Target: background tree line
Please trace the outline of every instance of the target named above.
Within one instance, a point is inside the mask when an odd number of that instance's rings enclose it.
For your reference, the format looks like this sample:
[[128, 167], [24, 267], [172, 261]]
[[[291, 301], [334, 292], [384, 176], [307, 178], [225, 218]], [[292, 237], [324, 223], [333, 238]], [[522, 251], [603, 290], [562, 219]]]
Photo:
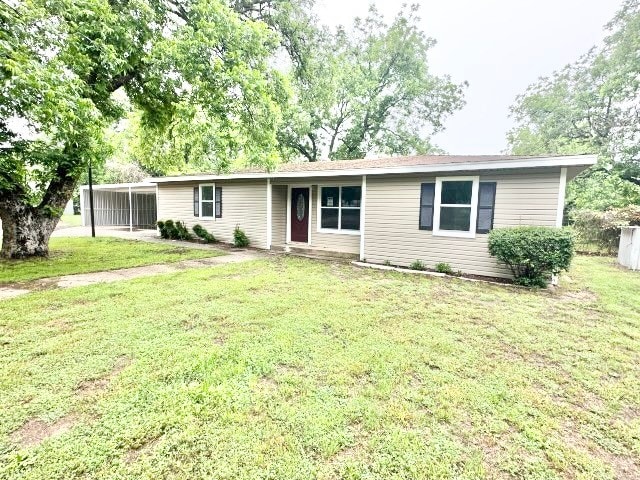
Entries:
[[568, 185], [568, 206], [574, 209], [606, 210], [610, 208], [640, 204], [640, 54], [640, 1], [626, 0], [615, 16], [605, 27], [608, 33], [602, 45], [593, 48], [574, 62], [548, 77], [542, 78], [530, 86], [525, 93], [518, 97], [511, 111], [518, 125], [507, 135], [511, 153], [521, 155], [594, 153], [598, 155], [598, 164], [582, 174]]

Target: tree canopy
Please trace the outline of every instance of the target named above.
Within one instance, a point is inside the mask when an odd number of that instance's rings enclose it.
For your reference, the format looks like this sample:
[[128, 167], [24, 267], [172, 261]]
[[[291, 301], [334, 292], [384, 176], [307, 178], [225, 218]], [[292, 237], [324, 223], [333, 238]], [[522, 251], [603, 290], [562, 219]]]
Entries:
[[302, 46], [303, 39], [296, 34], [291, 14], [299, 6], [291, 1], [240, 0], [230, 3], [220, 0], [27, 0], [11, 4], [3, 2], [0, 8], [0, 74], [2, 82], [0, 90], [0, 216], [3, 226], [3, 255], [46, 254], [48, 238], [81, 173], [90, 161], [99, 162], [110, 153], [103, 131], [124, 116], [127, 107], [114, 92], [123, 91], [128, 101], [141, 112], [143, 144], [152, 145], [153, 161], [163, 165], [191, 159], [207, 159], [221, 169], [233, 158], [241, 156], [249, 163], [268, 163], [277, 157], [277, 129], [288, 93], [285, 78], [269, 63], [282, 45], [291, 53]]
[[[524, 94], [518, 97], [511, 111], [518, 124], [507, 136], [513, 154], [572, 153], [598, 153], [599, 165], [580, 177], [571, 192], [574, 201], [587, 205], [598, 197], [593, 190], [596, 186], [601, 195], [610, 197], [611, 201], [601, 199], [592, 205], [594, 209], [637, 202], [640, 196], [640, 112], [640, 0], [626, 0], [617, 15], [606, 25], [608, 34], [601, 46], [593, 48], [574, 63], [530, 86]], [[619, 197], [621, 193], [629, 194], [624, 200]], [[606, 193], [601, 190], [607, 186], [611, 188]], [[587, 180], [593, 175], [595, 180]]]
[[314, 44], [310, 50], [305, 75], [293, 78], [294, 102], [286, 112], [279, 136], [284, 158], [300, 157], [306, 160], [364, 158], [368, 153], [397, 154], [424, 153], [435, 151], [430, 139], [432, 134], [442, 129], [445, 117], [463, 106], [463, 85], [453, 83], [448, 76], [436, 76], [430, 72], [427, 61], [428, 51], [436, 42], [419, 29], [416, 5], [402, 9], [390, 24], [386, 24], [378, 11], [372, 6], [366, 18], [356, 19], [351, 30], [339, 29], [335, 34], [325, 29], [317, 33]]

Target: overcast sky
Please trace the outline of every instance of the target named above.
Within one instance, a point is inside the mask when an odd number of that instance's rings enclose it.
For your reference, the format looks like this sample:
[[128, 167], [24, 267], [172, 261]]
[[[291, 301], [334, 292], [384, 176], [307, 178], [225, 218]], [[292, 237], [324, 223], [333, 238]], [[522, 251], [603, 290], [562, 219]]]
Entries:
[[[506, 147], [506, 133], [513, 125], [508, 109], [516, 97], [540, 76], [545, 76], [573, 61], [604, 37], [603, 25], [609, 21], [621, 4], [621, 0], [417, 0], [421, 6], [420, 13], [422, 29], [438, 42], [431, 52], [429, 62], [434, 73], [451, 75], [456, 82], [469, 81], [465, 97], [467, 104], [446, 122], [446, 130], [435, 137], [436, 143], [450, 154], [486, 154], [501, 153]], [[373, 2], [389, 21], [404, 3], [392, 0], [316, 0], [316, 10], [322, 22], [329, 25], [350, 25], [353, 17], [366, 15], [369, 5]]]

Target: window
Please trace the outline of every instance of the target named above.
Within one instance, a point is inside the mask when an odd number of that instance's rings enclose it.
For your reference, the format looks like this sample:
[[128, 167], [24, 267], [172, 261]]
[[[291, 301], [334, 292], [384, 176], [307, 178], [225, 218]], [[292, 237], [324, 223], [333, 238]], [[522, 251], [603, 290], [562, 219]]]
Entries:
[[360, 186], [332, 186], [330, 187], [320, 187], [320, 202], [319, 229], [334, 230], [346, 233], [352, 232], [355, 233], [360, 231], [360, 217], [361, 195], [362, 191]]
[[433, 230], [435, 235], [440, 235], [464, 237], [474, 237], [476, 228], [478, 188], [479, 181], [478, 177], [445, 177], [436, 179]]
[[210, 218], [214, 217], [214, 202], [215, 204], [214, 195], [215, 187], [212, 183], [211, 185], [199, 185], [200, 193], [200, 216], [206, 218]]

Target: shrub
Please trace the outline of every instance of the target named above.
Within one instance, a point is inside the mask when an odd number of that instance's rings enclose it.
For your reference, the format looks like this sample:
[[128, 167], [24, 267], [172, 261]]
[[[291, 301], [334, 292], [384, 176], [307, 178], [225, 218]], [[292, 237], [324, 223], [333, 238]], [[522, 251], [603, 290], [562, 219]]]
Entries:
[[203, 240], [206, 243], [215, 243], [216, 241], [215, 237], [205, 229], [205, 228], [198, 224], [197, 224], [192, 228], [196, 236]]
[[174, 239], [178, 238], [178, 234], [174, 222], [171, 220], [166, 220], [164, 223], [165, 230], [166, 234], [165, 238]]
[[184, 223], [178, 220], [175, 224], [175, 233], [176, 235], [175, 239], [184, 240], [189, 240], [193, 239], [193, 237], [189, 232]]
[[449, 263], [441, 262], [437, 264], [436, 264], [435, 268], [436, 272], [452, 275], [454, 274], [453, 270]]
[[605, 251], [610, 254], [618, 250], [621, 227], [629, 225], [640, 225], [640, 206], [631, 205], [627, 207], [614, 209], [610, 209], [604, 212], [589, 210], [580, 210], [573, 212], [572, 217], [573, 228], [575, 229], [577, 238], [577, 243], [584, 248], [588, 246], [595, 246], [598, 250]]
[[236, 226], [233, 233], [234, 242], [234, 246], [240, 248], [249, 246], [250, 241], [249, 240], [245, 233], [242, 231], [238, 225], [236, 225]]
[[512, 273], [517, 284], [528, 286], [545, 286], [552, 275], [568, 268], [574, 253], [574, 243], [573, 236], [570, 230], [547, 227], [515, 227], [494, 229], [490, 232], [488, 245], [489, 253], [508, 266]]
[[161, 221], [157, 221], [157, 226], [159, 230], [161, 238], [166, 239], [170, 238], [169, 237], [166, 229], [165, 222]]
[[426, 270], [426, 266], [425, 265], [422, 261], [418, 260], [416, 260], [411, 264], [410, 263], [409, 268], [413, 270], [417, 270], [422, 271]]

